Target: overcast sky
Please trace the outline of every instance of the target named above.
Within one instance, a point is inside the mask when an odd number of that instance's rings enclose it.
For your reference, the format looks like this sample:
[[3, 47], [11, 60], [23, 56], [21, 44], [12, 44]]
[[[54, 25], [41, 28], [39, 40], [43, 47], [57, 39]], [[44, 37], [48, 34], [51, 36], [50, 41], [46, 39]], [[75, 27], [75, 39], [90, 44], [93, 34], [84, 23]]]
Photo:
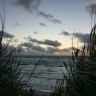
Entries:
[[[56, 55], [68, 55], [70, 52], [71, 54], [72, 41], [72, 37], [74, 32], [74, 47], [77, 47], [77, 40], [78, 42], [78, 46], [80, 49], [83, 44], [88, 44], [89, 40], [89, 36], [91, 28], [91, 17], [92, 15], [94, 19], [94, 15], [96, 12], [96, 1], [94, 0], [5, 0], [5, 3], [4, 2], [4, 0], [0, 0], [0, 12], [3, 18], [5, 15], [5, 27], [4, 38], [7, 39], [11, 38], [14, 41], [12, 46], [17, 45], [17, 47], [22, 47], [22, 50], [26, 53], [34, 54]], [[91, 10], [92, 8], [92, 3], [93, 5], [93, 11]], [[4, 10], [4, 6], [5, 4], [5, 13]]]

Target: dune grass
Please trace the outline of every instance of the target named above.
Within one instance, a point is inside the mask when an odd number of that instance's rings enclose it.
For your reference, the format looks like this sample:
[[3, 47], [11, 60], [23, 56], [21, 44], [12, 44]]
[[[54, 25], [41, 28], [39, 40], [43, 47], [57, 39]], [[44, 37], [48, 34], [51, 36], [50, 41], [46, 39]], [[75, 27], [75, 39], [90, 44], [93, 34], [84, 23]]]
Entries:
[[18, 56], [20, 57], [20, 50], [16, 50], [16, 48], [12, 49], [8, 48], [9, 44], [3, 45], [2, 44], [3, 35], [4, 31], [4, 24], [2, 18], [3, 17], [0, 17], [1, 19], [1, 23], [2, 27], [0, 35], [0, 96], [37, 96], [35, 92], [36, 91], [31, 88], [27, 89], [26, 88], [26, 87], [30, 79], [31, 78], [34, 71], [36, 67], [40, 61], [40, 59], [33, 70], [30, 75], [27, 81], [25, 82], [24, 83], [23, 76], [25, 75], [21, 75], [21, 72], [24, 67], [24, 65], [20, 65], [21, 61], [20, 58], [17, 57]]
[[88, 46], [87, 53], [88, 51], [88, 56], [85, 56], [85, 45], [82, 52], [82, 56], [78, 56], [78, 53], [77, 56], [72, 56], [72, 62], [70, 62], [70, 66], [66, 66], [68, 65], [64, 63], [65, 69], [66, 67], [67, 74], [64, 73], [62, 69], [63, 79], [64, 80], [58, 81], [57, 82], [55, 89], [53, 93], [51, 93], [51, 96], [96, 96], [96, 31], [95, 33], [96, 29], [96, 25], [95, 25], [92, 30], [90, 36], [90, 44]]
[[33, 88], [27, 89], [26, 88], [26, 87], [28, 83], [28, 82], [32, 76], [33, 72], [34, 71], [36, 67], [34, 69], [26, 82], [23, 82], [23, 75], [21, 75], [21, 72], [24, 67], [24, 65], [20, 65], [21, 61], [20, 58], [17, 58], [17, 54], [18, 56], [20, 55], [20, 51], [18, 50], [17, 52], [16, 49], [10, 49], [9, 51], [8, 46], [9, 45], [4, 45], [6, 46], [3, 46], [1, 50], [0, 63], [0, 96], [36, 96], [35, 90], [31, 89]]

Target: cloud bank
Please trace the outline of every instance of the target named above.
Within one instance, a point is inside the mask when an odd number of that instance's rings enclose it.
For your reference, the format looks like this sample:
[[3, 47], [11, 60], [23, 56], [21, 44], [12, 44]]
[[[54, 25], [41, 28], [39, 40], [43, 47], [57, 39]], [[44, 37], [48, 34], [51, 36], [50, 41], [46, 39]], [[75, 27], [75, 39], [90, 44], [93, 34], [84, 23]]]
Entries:
[[22, 50], [26, 50], [22, 52], [25, 52], [23, 53], [29, 54], [33, 54], [34, 53], [36, 55], [43, 55], [41, 54], [48, 55], [56, 55], [56, 52], [60, 53], [62, 55], [66, 55], [66, 53], [70, 53], [72, 49], [73, 48], [68, 48], [60, 49], [56, 47], [50, 47], [44, 48], [40, 46], [36, 45], [33, 45], [35, 44], [28, 42], [24, 42], [26, 43], [22, 43], [18, 46], [21, 46]]
[[60, 49], [59, 48], [47, 47], [47, 51], [45, 52], [49, 53], [60, 52]]
[[88, 44], [89, 44], [90, 40], [90, 34], [77, 33], [74, 33], [75, 38], [78, 38], [80, 42], [82, 42]]
[[21, 43], [21, 47], [22, 46], [26, 47], [35, 51], [40, 51], [44, 52], [45, 50], [45, 49], [39, 46], [36, 46], [31, 43]]
[[56, 39], [55, 41], [46, 39], [47, 40], [40, 40], [34, 39], [30, 37], [25, 38], [27, 37], [24, 38], [27, 39], [31, 42], [35, 42], [35, 43], [47, 45], [55, 47], [57, 47], [61, 46], [61, 42], [60, 44]]
[[[11, 39], [15, 37], [15, 36], [6, 32], [3, 33], [3, 38], [10, 38]], [[1, 30], [0, 33], [1, 35]]]
[[75, 38], [78, 38], [79, 42], [80, 42], [84, 43], [89, 44], [90, 40], [90, 34], [85, 34], [77, 32], [78, 33], [71, 33], [64, 31], [58, 34], [60, 35], [69, 36], [73, 36], [73, 34]]

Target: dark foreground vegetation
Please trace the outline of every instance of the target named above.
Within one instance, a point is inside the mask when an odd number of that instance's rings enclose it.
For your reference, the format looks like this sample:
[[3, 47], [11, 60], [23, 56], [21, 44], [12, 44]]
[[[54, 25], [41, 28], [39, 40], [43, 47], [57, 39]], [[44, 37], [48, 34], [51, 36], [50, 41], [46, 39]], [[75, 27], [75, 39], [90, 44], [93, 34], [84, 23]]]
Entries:
[[20, 66], [20, 59], [19, 61], [15, 55], [18, 54], [19, 56], [19, 50], [18, 52], [14, 49], [8, 50], [7, 47], [9, 46], [5, 45], [7, 46], [3, 46], [1, 51], [0, 64], [0, 96], [37, 96], [33, 94], [35, 94], [35, 91], [32, 89], [26, 90], [26, 87], [28, 82], [23, 82], [22, 78], [24, 77], [22, 75], [21, 77], [21, 73], [20, 75], [22, 69], [23, 69], [24, 66]]
[[32, 74], [36, 67], [34, 69], [26, 82], [22, 79], [24, 74], [22, 76], [21, 73], [22, 68], [23, 70], [24, 65], [21, 66], [20, 64], [21, 62], [20, 57], [18, 60], [17, 55], [20, 56], [20, 50], [12, 49], [10, 49], [8, 48], [9, 44], [3, 45], [2, 41], [3, 37], [4, 29], [4, 23], [2, 19], [2, 17], [0, 17], [1, 21], [1, 26], [2, 24], [1, 28], [2, 28], [0, 32], [0, 96], [37, 96], [35, 90], [34, 90], [31, 88], [27, 89], [27, 85], [29, 80], [31, 79], [29, 78], [33, 75]]
[[[64, 63], [65, 69], [66, 67], [67, 74], [63, 73], [63, 69], [62, 71], [63, 75], [63, 80], [61, 81], [57, 81], [57, 84], [54, 91], [51, 95], [52, 96], [96, 96], [96, 25], [95, 25], [92, 30], [90, 34], [90, 42], [87, 48], [87, 51], [85, 48], [85, 44], [83, 49], [82, 52], [82, 56], [79, 57], [78, 54], [80, 53], [76, 54], [74, 53], [72, 57], [72, 63], [71, 61], [69, 67], [66, 66], [68, 65]], [[87, 57], [86, 54], [86, 50], [87, 52]]]

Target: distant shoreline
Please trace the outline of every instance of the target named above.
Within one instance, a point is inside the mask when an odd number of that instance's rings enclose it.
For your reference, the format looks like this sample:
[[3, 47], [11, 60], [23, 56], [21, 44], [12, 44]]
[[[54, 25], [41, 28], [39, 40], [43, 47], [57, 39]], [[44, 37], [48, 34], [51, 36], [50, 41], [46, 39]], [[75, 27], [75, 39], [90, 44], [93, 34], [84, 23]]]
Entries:
[[18, 56], [17, 54], [17, 57], [26, 57], [24, 58], [28, 57], [26, 58], [30, 57], [28, 58], [33, 57], [73, 57], [70, 55], [71, 56], [67, 55], [69, 56], [65, 55], [67, 56], [63, 55], [24, 55]]

